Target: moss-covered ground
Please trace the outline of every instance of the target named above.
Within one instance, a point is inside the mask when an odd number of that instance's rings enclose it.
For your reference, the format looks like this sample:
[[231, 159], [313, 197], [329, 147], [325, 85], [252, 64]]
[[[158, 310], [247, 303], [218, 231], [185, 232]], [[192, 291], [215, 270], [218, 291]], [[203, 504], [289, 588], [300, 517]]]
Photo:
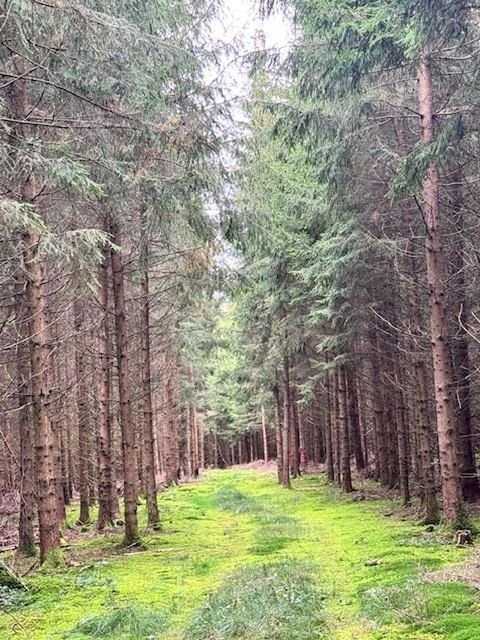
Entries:
[[58, 640], [68, 637], [81, 640], [96, 637], [119, 640], [307, 640], [330, 638], [334, 640], [480, 640], [480, 605], [474, 589], [458, 583], [432, 583], [423, 578], [431, 571], [462, 561], [468, 554], [407, 519], [400, 519], [389, 502], [342, 497], [319, 476], [307, 476], [294, 482], [291, 492], [277, 486], [273, 473], [250, 470], [209, 471], [202, 481], [173, 489], [161, 496], [162, 532], [143, 532], [147, 550], [119, 551], [121, 533], [98, 536], [85, 531], [66, 553], [75, 566], [55, 571], [38, 572], [26, 578], [31, 594], [28, 600], [0, 615], [0, 640]]

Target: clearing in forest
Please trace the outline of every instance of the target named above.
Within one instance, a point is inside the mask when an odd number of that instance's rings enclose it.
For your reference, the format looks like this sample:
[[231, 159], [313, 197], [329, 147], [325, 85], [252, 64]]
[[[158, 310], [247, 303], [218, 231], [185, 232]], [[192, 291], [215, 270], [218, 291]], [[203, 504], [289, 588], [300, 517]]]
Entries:
[[318, 640], [405, 639], [414, 640], [480, 640], [479, 603], [474, 589], [461, 583], [432, 583], [429, 573], [452, 563], [460, 562], [468, 553], [447, 544], [438, 532], [429, 532], [391, 512], [391, 503], [343, 497], [319, 476], [307, 476], [295, 481], [291, 492], [278, 486], [273, 473], [241, 469], [208, 472], [202, 481], [167, 491], [161, 498], [163, 532], [143, 534], [148, 549], [125, 554], [118, 551], [119, 534], [98, 536], [86, 532], [68, 551], [72, 566], [55, 572], [46, 571], [27, 578], [30, 591], [7, 605], [0, 619], [1, 640], [50, 640], [103, 638], [107, 640]]

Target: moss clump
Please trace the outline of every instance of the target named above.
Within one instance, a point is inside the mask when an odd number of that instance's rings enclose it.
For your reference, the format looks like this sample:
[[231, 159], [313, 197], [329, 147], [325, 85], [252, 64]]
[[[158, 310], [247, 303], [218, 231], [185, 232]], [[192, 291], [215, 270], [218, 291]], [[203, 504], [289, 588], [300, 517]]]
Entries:
[[42, 564], [42, 569], [47, 570], [56, 569], [60, 568], [65, 567], [65, 558], [61, 549], [59, 548], [54, 548], [47, 552], [44, 557]]

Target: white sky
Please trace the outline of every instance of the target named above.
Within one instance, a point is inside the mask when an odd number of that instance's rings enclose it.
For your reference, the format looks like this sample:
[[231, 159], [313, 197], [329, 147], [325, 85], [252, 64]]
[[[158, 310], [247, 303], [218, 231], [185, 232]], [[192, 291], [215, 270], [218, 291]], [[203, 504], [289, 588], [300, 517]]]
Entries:
[[255, 0], [224, 0], [222, 10], [222, 20], [224, 32], [231, 38], [238, 38], [242, 40], [246, 51], [255, 50], [254, 41], [255, 32], [260, 29], [264, 29], [266, 36], [266, 44], [267, 48], [285, 46], [289, 39], [289, 29], [287, 23], [281, 14], [277, 13], [270, 17], [266, 21], [262, 21], [259, 15], [258, 4]]
[[229, 52], [225, 58], [220, 83], [230, 99], [234, 101], [245, 96], [248, 92], [250, 85], [248, 74], [248, 66], [242, 64], [242, 57], [259, 49], [256, 35], [259, 31], [263, 31], [265, 35], [265, 45], [267, 50], [281, 48], [285, 50], [292, 38], [291, 26], [281, 13], [276, 13], [265, 20], [262, 20], [259, 13], [258, 0], [222, 0], [218, 18], [213, 25], [213, 37], [224, 43], [235, 44], [236, 53]]

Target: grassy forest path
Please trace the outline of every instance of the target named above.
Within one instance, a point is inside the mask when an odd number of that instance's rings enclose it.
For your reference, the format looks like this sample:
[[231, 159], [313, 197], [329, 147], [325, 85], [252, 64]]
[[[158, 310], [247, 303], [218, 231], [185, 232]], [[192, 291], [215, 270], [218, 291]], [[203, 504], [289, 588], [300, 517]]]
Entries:
[[68, 551], [72, 567], [61, 571], [38, 574], [27, 579], [34, 598], [23, 609], [0, 616], [0, 639], [47, 640], [101, 638], [120, 640], [296, 640], [433, 639], [480, 640], [479, 608], [475, 592], [464, 584], [425, 584], [420, 575], [464, 559], [466, 552], [442, 543], [441, 538], [391, 514], [391, 503], [342, 497], [318, 476], [308, 476], [294, 482], [292, 492], [278, 487], [272, 472], [238, 469], [208, 472], [202, 481], [173, 489], [162, 496], [161, 505], [164, 528], [160, 533], [145, 533], [147, 550], [121, 554], [115, 551], [119, 533], [101, 536], [86, 532]]

